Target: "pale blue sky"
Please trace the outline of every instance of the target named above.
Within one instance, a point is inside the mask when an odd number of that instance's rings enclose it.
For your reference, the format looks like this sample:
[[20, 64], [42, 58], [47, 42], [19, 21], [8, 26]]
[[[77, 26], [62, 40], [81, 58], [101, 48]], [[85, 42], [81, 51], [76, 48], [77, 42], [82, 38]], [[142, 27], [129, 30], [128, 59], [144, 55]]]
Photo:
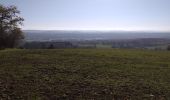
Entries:
[[153, 31], [170, 31], [170, 0], [0, 0], [0, 3], [6, 5], [16, 5], [21, 12], [21, 16], [23, 16], [25, 20], [24, 23], [23, 29], [50, 30], [59, 30], [63, 29], [72, 30], [141, 30], [148, 31], [146, 30]]

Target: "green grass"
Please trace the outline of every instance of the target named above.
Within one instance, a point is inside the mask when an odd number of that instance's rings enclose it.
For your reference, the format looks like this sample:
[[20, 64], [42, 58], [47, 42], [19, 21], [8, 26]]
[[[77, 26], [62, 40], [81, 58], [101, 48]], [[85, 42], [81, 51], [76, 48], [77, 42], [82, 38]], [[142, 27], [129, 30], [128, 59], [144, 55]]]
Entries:
[[0, 99], [17, 99], [40, 100], [44, 99], [75, 100], [90, 100], [94, 99], [115, 100], [170, 100], [170, 52], [166, 51], [155, 51], [139, 50], [117, 49], [68, 49], [46, 50], [27, 50], [9, 49], [0, 51]]

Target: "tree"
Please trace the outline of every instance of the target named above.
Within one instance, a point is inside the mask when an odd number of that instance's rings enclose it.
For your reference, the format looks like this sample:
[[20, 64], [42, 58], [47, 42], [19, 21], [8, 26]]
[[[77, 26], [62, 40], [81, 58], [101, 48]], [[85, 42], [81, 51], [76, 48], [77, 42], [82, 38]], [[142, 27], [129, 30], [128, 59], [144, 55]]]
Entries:
[[170, 45], [168, 45], [167, 50], [170, 51]]
[[51, 45], [47, 48], [50, 49], [54, 49], [54, 45], [53, 44], [49, 44]]
[[24, 37], [22, 30], [20, 28], [21, 25], [24, 20], [23, 18], [19, 16], [20, 12], [17, 8], [16, 6], [6, 6], [8, 7], [1, 5], [0, 6], [0, 48], [12, 48], [18, 45], [19, 41], [23, 39]]

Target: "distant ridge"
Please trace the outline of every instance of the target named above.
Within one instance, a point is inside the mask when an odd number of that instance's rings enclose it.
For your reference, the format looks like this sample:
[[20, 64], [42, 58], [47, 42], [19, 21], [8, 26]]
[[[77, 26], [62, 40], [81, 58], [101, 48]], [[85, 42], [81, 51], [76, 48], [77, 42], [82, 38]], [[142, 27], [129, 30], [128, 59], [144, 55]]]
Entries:
[[73, 31], [65, 30], [33, 30], [24, 30], [25, 35], [26, 39], [26, 41], [43, 41], [60, 40], [112, 40], [129, 39], [146, 38], [163, 38], [170, 39], [170, 32], [151, 32], [133, 31], [94, 31], [88, 30], [86, 31], [82, 30], [84, 31], [77, 30]]

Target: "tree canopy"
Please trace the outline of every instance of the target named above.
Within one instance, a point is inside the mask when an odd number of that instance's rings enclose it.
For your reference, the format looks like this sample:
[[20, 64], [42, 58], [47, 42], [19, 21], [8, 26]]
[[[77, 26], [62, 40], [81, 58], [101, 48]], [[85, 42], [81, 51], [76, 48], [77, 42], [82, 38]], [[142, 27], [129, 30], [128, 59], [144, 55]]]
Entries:
[[17, 8], [16, 6], [6, 6], [0, 5], [0, 48], [12, 48], [18, 45], [19, 41], [24, 38], [23, 33], [20, 27], [23, 23], [21, 23], [25, 20], [23, 18], [19, 16], [20, 12]]

